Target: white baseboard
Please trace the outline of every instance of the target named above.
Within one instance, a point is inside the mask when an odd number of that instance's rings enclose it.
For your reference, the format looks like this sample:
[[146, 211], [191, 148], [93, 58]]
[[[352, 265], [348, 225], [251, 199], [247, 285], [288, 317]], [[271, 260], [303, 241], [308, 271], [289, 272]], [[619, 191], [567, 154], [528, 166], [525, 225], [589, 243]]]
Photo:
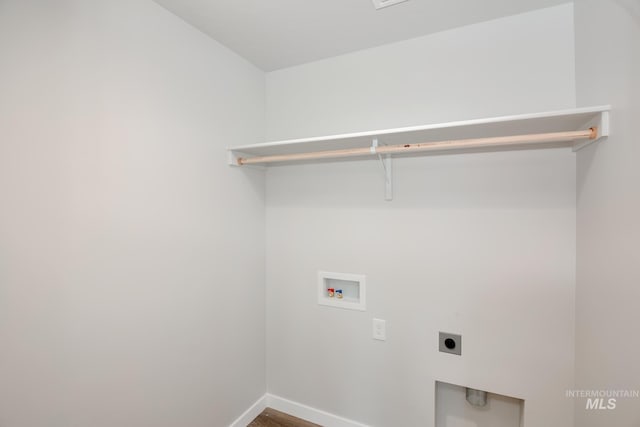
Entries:
[[266, 407], [267, 395], [266, 394], [260, 398], [238, 418], [228, 427], [245, 427], [255, 419]]
[[264, 398], [266, 406], [291, 415], [320, 425], [326, 427], [369, 427], [367, 425], [332, 414], [309, 406], [267, 393]]
[[288, 414], [320, 425], [326, 427], [371, 427], [364, 424], [345, 418], [287, 399], [267, 393], [259, 399], [228, 427], [245, 427], [250, 423], [267, 407], [269, 407]]

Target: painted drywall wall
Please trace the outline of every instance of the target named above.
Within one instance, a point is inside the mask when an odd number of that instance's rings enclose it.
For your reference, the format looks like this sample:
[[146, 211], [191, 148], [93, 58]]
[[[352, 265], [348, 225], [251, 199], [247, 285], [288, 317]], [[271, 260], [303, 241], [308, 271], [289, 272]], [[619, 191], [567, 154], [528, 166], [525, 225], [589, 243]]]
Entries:
[[264, 115], [264, 73], [150, 1], [6, 0], [0, 2], [0, 421], [1, 427], [142, 426], [227, 426], [265, 392], [264, 311], [264, 183], [260, 172], [233, 170], [226, 165], [225, 146], [261, 140]]
[[[611, 116], [611, 136], [605, 142], [591, 146], [579, 152], [577, 160], [577, 280], [576, 303], [576, 388], [580, 390], [640, 390], [640, 344], [637, 338], [637, 330], [640, 320], [638, 305], [640, 298], [640, 259], [638, 250], [640, 207], [640, 169], [637, 164], [640, 154], [640, 142], [635, 129], [640, 113], [640, 3], [631, 0], [601, 1], [579, 0], [576, 4], [575, 14], [576, 30], [576, 68], [577, 98], [579, 105], [610, 103], [613, 108]], [[640, 398], [618, 398], [614, 409], [586, 409], [587, 398], [576, 399], [576, 426], [587, 427], [613, 426], [630, 427], [640, 425]]]
[[[267, 171], [267, 378], [268, 392], [373, 426], [433, 426], [435, 422], [435, 381], [449, 382], [525, 399], [525, 426], [565, 427], [573, 424], [573, 404], [563, 393], [573, 386], [575, 259], [575, 155], [566, 149], [407, 158], [394, 161], [394, 202], [384, 202], [382, 166], [371, 160], [274, 167]], [[563, 6], [467, 27], [267, 74], [267, 126], [270, 139], [308, 136], [573, 107], [575, 103], [573, 17], [572, 5]], [[350, 311], [317, 305], [316, 270], [367, 275], [367, 312]], [[437, 352], [439, 330], [463, 334], [462, 358]], [[387, 319], [388, 341], [372, 341], [371, 318]]]
[[[271, 140], [390, 127], [410, 126], [419, 123], [438, 123], [465, 118], [477, 118], [530, 112], [534, 109], [547, 110], [574, 106], [574, 65], [568, 63], [573, 59], [572, 26], [566, 23], [568, 6], [564, 5], [545, 12], [536, 12], [515, 18], [499, 20], [388, 45], [309, 64], [268, 73], [267, 98], [267, 137]], [[530, 22], [535, 19], [543, 28], [534, 28]]]

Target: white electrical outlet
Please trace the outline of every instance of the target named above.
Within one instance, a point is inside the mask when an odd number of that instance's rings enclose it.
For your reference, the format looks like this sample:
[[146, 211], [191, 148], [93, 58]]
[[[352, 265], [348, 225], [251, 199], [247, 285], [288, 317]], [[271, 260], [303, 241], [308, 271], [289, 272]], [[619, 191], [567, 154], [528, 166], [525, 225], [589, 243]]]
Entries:
[[385, 341], [386, 339], [386, 321], [381, 319], [378, 319], [374, 318], [373, 321], [373, 333], [372, 335], [373, 339]]

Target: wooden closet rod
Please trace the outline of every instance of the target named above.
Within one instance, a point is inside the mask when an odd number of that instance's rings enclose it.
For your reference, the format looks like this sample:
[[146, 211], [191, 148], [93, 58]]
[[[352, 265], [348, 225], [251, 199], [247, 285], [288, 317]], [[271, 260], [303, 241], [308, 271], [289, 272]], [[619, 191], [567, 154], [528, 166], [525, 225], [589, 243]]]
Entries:
[[245, 165], [292, 161], [336, 158], [386, 154], [422, 152], [470, 148], [493, 147], [550, 143], [555, 142], [569, 142], [584, 139], [596, 139], [598, 135], [597, 127], [593, 127], [585, 130], [522, 135], [451, 140], [432, 142], [371, 147], [346, 149], [303, 153], [262, 156], [246, 158], [239, 157], [237, 161], [239, 165]]

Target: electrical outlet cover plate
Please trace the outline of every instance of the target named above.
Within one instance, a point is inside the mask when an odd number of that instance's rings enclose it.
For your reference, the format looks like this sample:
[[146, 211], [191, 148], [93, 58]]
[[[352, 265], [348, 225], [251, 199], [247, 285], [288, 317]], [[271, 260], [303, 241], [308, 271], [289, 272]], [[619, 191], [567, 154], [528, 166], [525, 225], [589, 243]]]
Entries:
[[461, 335], [441, 332], [439, 334], [439, 351], [442, 352], [457, 355], [461, 355], [462, 347], [462, 339]]
[[382, 319], [378, 319], [374, 318], [373, 321], [373, 329], [372, 338], [376, 340], [386, 341], [386, 321]]

